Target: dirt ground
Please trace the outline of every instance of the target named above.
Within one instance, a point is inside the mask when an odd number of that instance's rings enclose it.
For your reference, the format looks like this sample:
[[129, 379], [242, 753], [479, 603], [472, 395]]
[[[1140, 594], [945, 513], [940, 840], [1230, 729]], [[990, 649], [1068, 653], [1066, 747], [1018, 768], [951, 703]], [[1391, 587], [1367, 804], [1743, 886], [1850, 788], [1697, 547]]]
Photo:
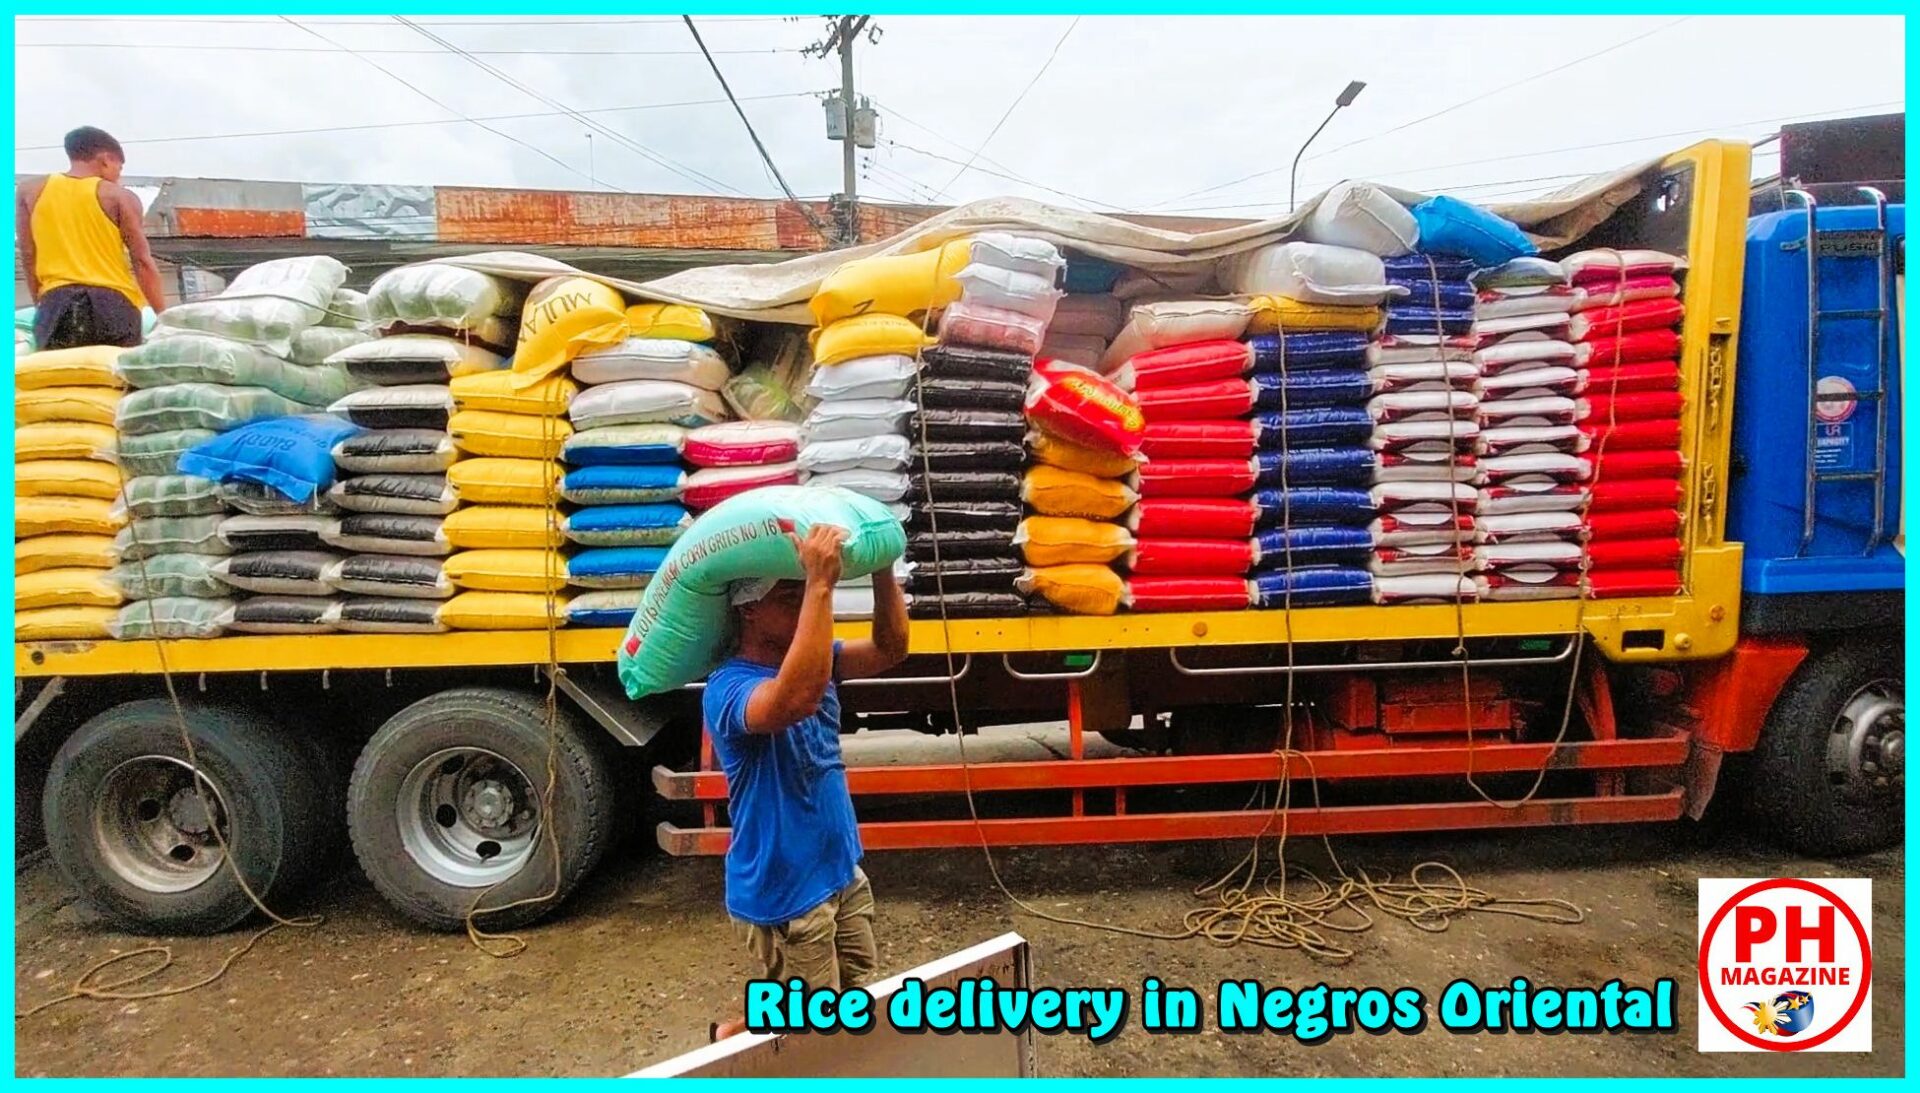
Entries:
[[[1681, 1031], [1671, 1035], [1345, 1035], [1305, 1048], [1286, 1035], [1147, 1035], [1137, 1023], [1103, 1046], [1069, 1035], [1036, 1037], [1039, 1071], [1046, 1076], [1363, 1075], [1900, 1076], [1903, 1052], [1904, 857], [1896, 851], [1836, 864], [1798, 861], [1733, 841], [1703, 847], [1664, 826], [1342, 841], [1335, 846], [1349, 865], [1400, 871], [1427, 857], [1448, 860], [1474, 884], [1511, 896], [1563, 896], [1587, 911], [1585, 924], [1562, 927], [1489, 914], [1465, 917], [1437, 936], [1393, 920], [1358, 938], [1352, 964], [1332, 969], [1294, 951], [1141, 940], [1043, 921], [1016, 911], [991, 885], [978, 850], [872, 856], [882, 969], [899, 970], [1011, 929], [1031, 940], [1040, 984], [1136, 987], [1146, 973], [1210, 994], [1221, 977], [1256, 977], [1266, 984], [1415, 985], [1432, 1000], [1454, 977], [1578, 984], [1678, 978]], [[73, 1001], [16, 1024], [18, 1075], [390, 1075], [557, 1076], [623, 1074], [703, 1044], [708, 1020], [737, 1011], [748, 964], [724, 925], [718, 860], [669, 858], [632, 848], [600, 870], [559, 917], [527, 933], [528, 951], [505, 961], [478, 953], [466, 937], [424, 934], [399, 921], [356, 874], [312, 898], [327, 920], [315, 930], [274, 932], [217, 983], [191, 994], [136, 1002]], [[1700, 1054], [1694, 1049], [1696, 878], [1870, 876], [1874, 881], [1875, 996], [1871, 1055]], [[1178, 925], [1194, 884], [1231, 864], [1232, 854], [1216, 843], [1002, 852], [1002, 872], [1014, 893], [1052, 913], [1166, 929]], [[22, 1009], [57, 993], [93, 961], [147, 942], [115, 931], [74, 900], [56, 871], [41, 860], [16, 877], [16, 1005]], [[190, 979], [213, 968], [246, 934], [169, 941], [179, 963], [167, 974]], [[1320, 857], [1316, 848], [1295, 850], [1308, 865]]]

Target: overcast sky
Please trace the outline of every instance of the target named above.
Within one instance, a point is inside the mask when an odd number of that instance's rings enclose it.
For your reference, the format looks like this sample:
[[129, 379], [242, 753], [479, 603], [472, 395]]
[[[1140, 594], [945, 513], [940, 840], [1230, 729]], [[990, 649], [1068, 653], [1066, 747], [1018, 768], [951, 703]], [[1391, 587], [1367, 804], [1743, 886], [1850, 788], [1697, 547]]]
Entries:
[[[874, 199], [954, 202], [1009, 193], [1083, 207], [1255, 216], [1285, 210], [1288, 162], [1350, 78], [1369, 86], [1322, 134], [1300, 167], [1302, 196], [1350, 176], [1477, 199], [1508, 200], [1715, 135], [1759, 138], [1785, 121], [1904, 109], [1904, 25], [1899, 17], [923, 17], [885, 16], [880, 41], [857, 49], [857, 83], [883, 116], [880, 147], [862, 156], [861, 194]], [[778, 190], [679, 17], [491, 18], [431, 15], [411, 27], [379, 16], [287, 19], [201, 16], [163, 19], [22, 17], [16, 21], [16, 165], [22, 172], [60, 168], [59, 136], [76, 124], [102, 125], [128, 145], [130, 174], [310, 181], [586, 188], [627, 191], [777, 195]], [[826, 139], [818, 93], [839, 84], [839, 62], [798, 52], [822, 33], [820, 17], [698, 17], [708, 47], [794, 191], [816, 197], [840, 189], [840, 148]], [[334, 131], [253, 137], [241, 134], [314, 128]]]

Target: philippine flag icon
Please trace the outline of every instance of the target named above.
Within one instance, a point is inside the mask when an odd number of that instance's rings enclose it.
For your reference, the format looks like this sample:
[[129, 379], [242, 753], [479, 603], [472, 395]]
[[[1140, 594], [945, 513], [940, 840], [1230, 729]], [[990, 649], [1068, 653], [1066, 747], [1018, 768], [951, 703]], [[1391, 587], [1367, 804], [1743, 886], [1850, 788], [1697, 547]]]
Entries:
[[1771, 1001], [1745, 1004], [1744, 1008], [1750, 1015], [1756, 1031], [1762, 1036], [1773, 1035], [1784, 1037], [1792, 1037], [1806, 1031], [1813, 1021], [1815, 1003], [1810, 993], [1803, 991], [1790, 991], [1778, 995]]

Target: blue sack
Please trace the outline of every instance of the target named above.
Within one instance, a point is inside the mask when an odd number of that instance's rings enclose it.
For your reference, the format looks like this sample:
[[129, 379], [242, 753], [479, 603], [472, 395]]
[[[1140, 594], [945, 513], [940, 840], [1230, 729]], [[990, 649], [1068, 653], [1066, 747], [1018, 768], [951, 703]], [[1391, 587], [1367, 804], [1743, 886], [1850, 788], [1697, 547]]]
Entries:
[[565, 473], [560, 492], [564, 499], [575, 504], [592, 505], [618, 505], [666, 502], [679, 499], [686, 475], [678, 463], [655, 463], [651, 464], [601, 464], [575, 468]]
[[642, 591], [638, 589], [624, 590], [606, 590], [581, 594], [570, 600], [567, 609], [567, 623], [571, 626], [587, 628], [625, 628], [630, 622], [640, 602]]
[[663, 547], [675, 542], [693, 521], [689, 511], [678, 504], [634, 504], [585, 507], [564, 518], [564, 531], [571, 542], [587, 547]]
[[639, 424], [596, 427], [575, 432], [563, 442], [561, 460], [571, 466], [679, 463], [686, 433], [685, 427], [666, 424]]
[[1376, 460], [1374, 453], [1367, 447], [1342, 448], [1297, 448], [1290, 451], [1264, 450], [1256, 453], [1257, 487], [1264, 489], [1287, 488], [1302, 486], [1371, 485]]
[[1385, 334], [1405, 336], [1463, 336], [1471, 333], [1475, 319], [1471, 308], [1435, 312], [1431, 307], [1397, 306], [1387, 311], [1384, 328]]
[[1296, 526], [1261, 531], [1254, 538], [1257, 569], [1269, 570], [1331, 565], [1365, 566], [1373, 549], [1373, 537], [1369, 528], [1356, 526]]
[[1421, 253], [1383, 259], [1389, 284], [1405, 286], [1419, 280], [1465, 281], [1478, 267], [1472, 259], [1452, 257], [1440, 254]]
[[1317, 524], [1368, 525], [1376, 516], [1371, 490], [1362, 488], [1293, 487], [1286, 490], [1264, 489], [1253, 493], [1257, 526], [1264, 528]]
[[1283, 371], [1340, 366], [1363, 366], [1369, 337], [1366, 333], [1346, 331], [1306, 331], [1284, 334], [1258, 334], [1246, 339], [1253, 351], [1252, 371]]
[[1268, 449], [1365, 445], [1371, 437], [1375, 424], [1370, 412], [1360, 406], [1295, 409], [1282, 412], [1268, 411], [1251, 415], [1257, 448]]
[[1256, 573], [1250, 583], [1254, 605], [1261, 608], [1308, 607], [1363, 603], [1371, 602], [1372, 575], [1362, 568], [1327, 567]]
[[1498, 266], [1515, 258], [1536, 255], [1539, 249], [1516, 225], [1482, 208], [1442, 194], [1413, 207], [1411, 211], [1418, 227], [1418, 249], [1423, 253], [1458, 256], [1469, 259], [1481, 268]]
[[1468, 280], [1435, 280], [1422, 277], [1400, 283], [1409, 290], [1408, 294], [1389, 305], [1388, 314], [1407, 307], [1434, 308], [1437, 295], [1439, 307], [1444, 310], [1472, 310], [1477, 304], [1476, 292]]
[[293, 501], [304, 504], [333, 484], [335, 471], [331, 450], [335, 444], [364, 430], [340, 418], [324, 415], [276, 417], [253, 422], [196, 444], [181, 454], [178, 461], [178, 472], [221, 482], [244, 481], [267, 485]]
[[665, 561], [669, 547], [618, 547], [581, 550], [568, 559], [567, 568], [568, 583], [589, 589], [631, 589], [644, 587]]
[[1082, 294], [1102, 294], [1110, 292], [1123, 273], [1122, 267], [1104, 259], [1068, 250], [1065, 254], [1066, 262], [1063, 287], [1067, 293]]
[[1286, 374], [1256, 373], [1249, 380], [1255, 408], [1263, 410], [1293, 410], [1320, 407], [1364, 404], [1373, 393], [1371, 380], [1363, 369], [1331, 368]]

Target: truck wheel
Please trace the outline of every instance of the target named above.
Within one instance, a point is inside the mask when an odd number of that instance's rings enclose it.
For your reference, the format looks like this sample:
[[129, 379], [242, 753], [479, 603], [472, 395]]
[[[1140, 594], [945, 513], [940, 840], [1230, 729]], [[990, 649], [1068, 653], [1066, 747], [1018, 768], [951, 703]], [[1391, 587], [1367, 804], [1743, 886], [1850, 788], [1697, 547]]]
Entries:
[[1794, 851], [1814, 856], [1844, 856], [1895, 846], [1902, 832], [1904, 724], [1904, 675], [1899, 648], [1875, 648], [1849, 643], [1814, 655], [1797, 671], [1774, 703], [1756, 749], [1746, 808], [1750, 819]]
[[511, 690], [466, 687], [438, 693], [401, 710], [372, 736], [353, 768], [347, 805], [351, 842], [362, 868], [385, 898], [408, 918], [439, 930], [459, 930], [477, 906], [479, 926], [498, 930], [532, 923], [555, 909], [601, 858], [614, 832], [614, 786], [604, 753], [570, 709], [561, 707], [551, 740], [553, 783], [550, 807], [542, 810], [551, 750], [543, 699]]
[[[51, 764], [41, 807], [51, 858], [88, 903], [129, 929], [159, 933], [210, 933], [233, 927], [255, 910], [235, 875], [235, 866], [258, 896], [271, 907], [297, 875], [302, 857], [315, 847], [322, 825], [311, 818], [319, 804], [319, 787], [309, 776], [300, 753], [277, 727], [250, 709], [188, 703], [183, 710], [213, 814], [201, 804], [172, 702], [155, 698], [117, 705], [84, 723], [57, 752]], [[229, 862], [214, 829], [216, 824], [234, 858]]]

